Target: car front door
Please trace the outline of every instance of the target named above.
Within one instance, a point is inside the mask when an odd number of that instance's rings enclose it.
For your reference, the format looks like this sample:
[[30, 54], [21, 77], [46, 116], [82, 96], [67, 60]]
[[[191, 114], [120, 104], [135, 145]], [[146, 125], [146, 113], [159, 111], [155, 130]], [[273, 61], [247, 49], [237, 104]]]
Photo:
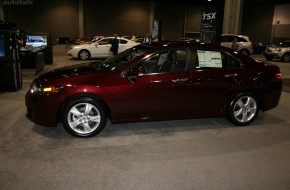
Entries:
[[174, 118], [182, 116], [190, 111], [191, 107], [188, 103], [191, 87], [191, 73], [188, 69], [188, 57], [187, 50], [182, 50], [174, 50], [174, 52], [178, 54], [175, 58], [175, 60], [172, 59], [170, 54], [173, 50], [169, 52], [161, 52], [156, 54], [134, 66], [135, 67], [142, 67], [144, 73], [138, 76], [131, 78], [129, 77], [130, 84], [125, 92], [123, 91], [118, 92], [118, 110], [116, 110], [117, 116], [121, 118], [136, 117], [141, 119], [168, 118]]
[[93, 52], [92, 53], [93, 55], [91, 56], [98, 58], [106, 58], [112, 56], [112, 52], [110, 50], [111, 45], [110, 43], [110, 39], [108, 38], [104, 38], [102, 39], [95, 44], [95, 47]]

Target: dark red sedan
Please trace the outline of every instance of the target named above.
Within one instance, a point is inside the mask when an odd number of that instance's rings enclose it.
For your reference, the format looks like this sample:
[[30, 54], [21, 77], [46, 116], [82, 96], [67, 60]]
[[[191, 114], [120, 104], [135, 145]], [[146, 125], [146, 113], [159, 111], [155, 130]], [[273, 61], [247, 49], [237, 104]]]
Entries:
[[26, 95], [27, 117], [35, 123], [46, 126], [55, 126], [60, 122], [68, 132], [76, 136], [85, 137], [96, 135], [105, 127], [108, 118], [114, 123], [175, 119], [214, 117], [225, 117], [235, 125], [247, 125], [254, 121], [258, 114], [259, 110], [266, 111], [277, 106], [281, 95], [282, 83], [280, 71], [278, 66], [257, 61], [249, 57], [241, 55], [225, 47], [189, 42], [156, 42], [149, 44], [138, 45], [102, 62], [85, 63], [53, 70], [38, 77], [33, 81]]

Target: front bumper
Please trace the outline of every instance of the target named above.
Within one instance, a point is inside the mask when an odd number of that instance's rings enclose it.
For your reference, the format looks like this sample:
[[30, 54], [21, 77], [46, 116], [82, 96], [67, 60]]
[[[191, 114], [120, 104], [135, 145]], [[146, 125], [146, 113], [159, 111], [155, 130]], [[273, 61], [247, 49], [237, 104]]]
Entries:
[[40, 125], [54, 127], [57, 125], [58, 121], [58, 113], [59, 105], [61, 104], [61, 100], [59, 100], [59, 98], [52, 95], [53, 96], [49, 96], [43, 97], [46, 95], [35, 95], [28, 92], [25, 97], [25, 103], [27, 110], [26, 117], [33, 122]]
[[282, 58], [283, 55], [279, 54], [281, 53], [275, 52], [269, 52], [265, 51], [265, 55], [270, 56], [276, 58]]

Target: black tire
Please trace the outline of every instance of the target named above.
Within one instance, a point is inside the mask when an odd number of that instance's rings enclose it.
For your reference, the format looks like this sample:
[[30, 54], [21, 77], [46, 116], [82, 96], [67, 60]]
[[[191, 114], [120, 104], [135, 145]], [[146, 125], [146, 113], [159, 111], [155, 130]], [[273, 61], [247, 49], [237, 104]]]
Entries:
[[239, 52], [244, 55], [249, 56], [250, 54], [250, 52], [246, 49], [241, 49]]
[[89, 137], [94, 136], [101, 132], [104, 128], [106, 124], [107, 118], [105, 111], [101, 103], [91, 98], [87, 97], [79, 97], [67, 102], [64, 106], [62, 118], [62, 122], [65, 129], [71, 134], [78, 137]]
[[228, 110], [227, 119], [232, 123], [238, 126], [244, 126], [248, 125], [253, 122], [256, 118], [259, 112], [259, 104], [255, 96], [247, 93], [248, 94], [240, 94], [233, 99], [230, 104]]
[[274, 57], [265, 55], [266, 60], [271, 61], [273, 58]]
[[84, 60], [88, 60], [91, 56], [90, 52], [88, 50], [82, 49], [84, 50], [80, 50], [78, 54], [79, 59]]
[[285, 62], [290, 62], [290, 53], [285, 53], [282, 58], [282, 61]]

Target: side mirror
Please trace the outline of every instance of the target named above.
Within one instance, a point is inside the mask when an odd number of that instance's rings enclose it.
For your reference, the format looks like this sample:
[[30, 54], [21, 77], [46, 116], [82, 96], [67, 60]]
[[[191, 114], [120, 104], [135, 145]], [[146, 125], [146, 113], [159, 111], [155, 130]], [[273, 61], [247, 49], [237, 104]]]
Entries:
[[143, 76], [145, 72], [145, 69], [140, 65], [136, 65], [138, 66], [134, 66], [129, 69], [128, 74], [128, 78], [136, 78], [140, 76]]

